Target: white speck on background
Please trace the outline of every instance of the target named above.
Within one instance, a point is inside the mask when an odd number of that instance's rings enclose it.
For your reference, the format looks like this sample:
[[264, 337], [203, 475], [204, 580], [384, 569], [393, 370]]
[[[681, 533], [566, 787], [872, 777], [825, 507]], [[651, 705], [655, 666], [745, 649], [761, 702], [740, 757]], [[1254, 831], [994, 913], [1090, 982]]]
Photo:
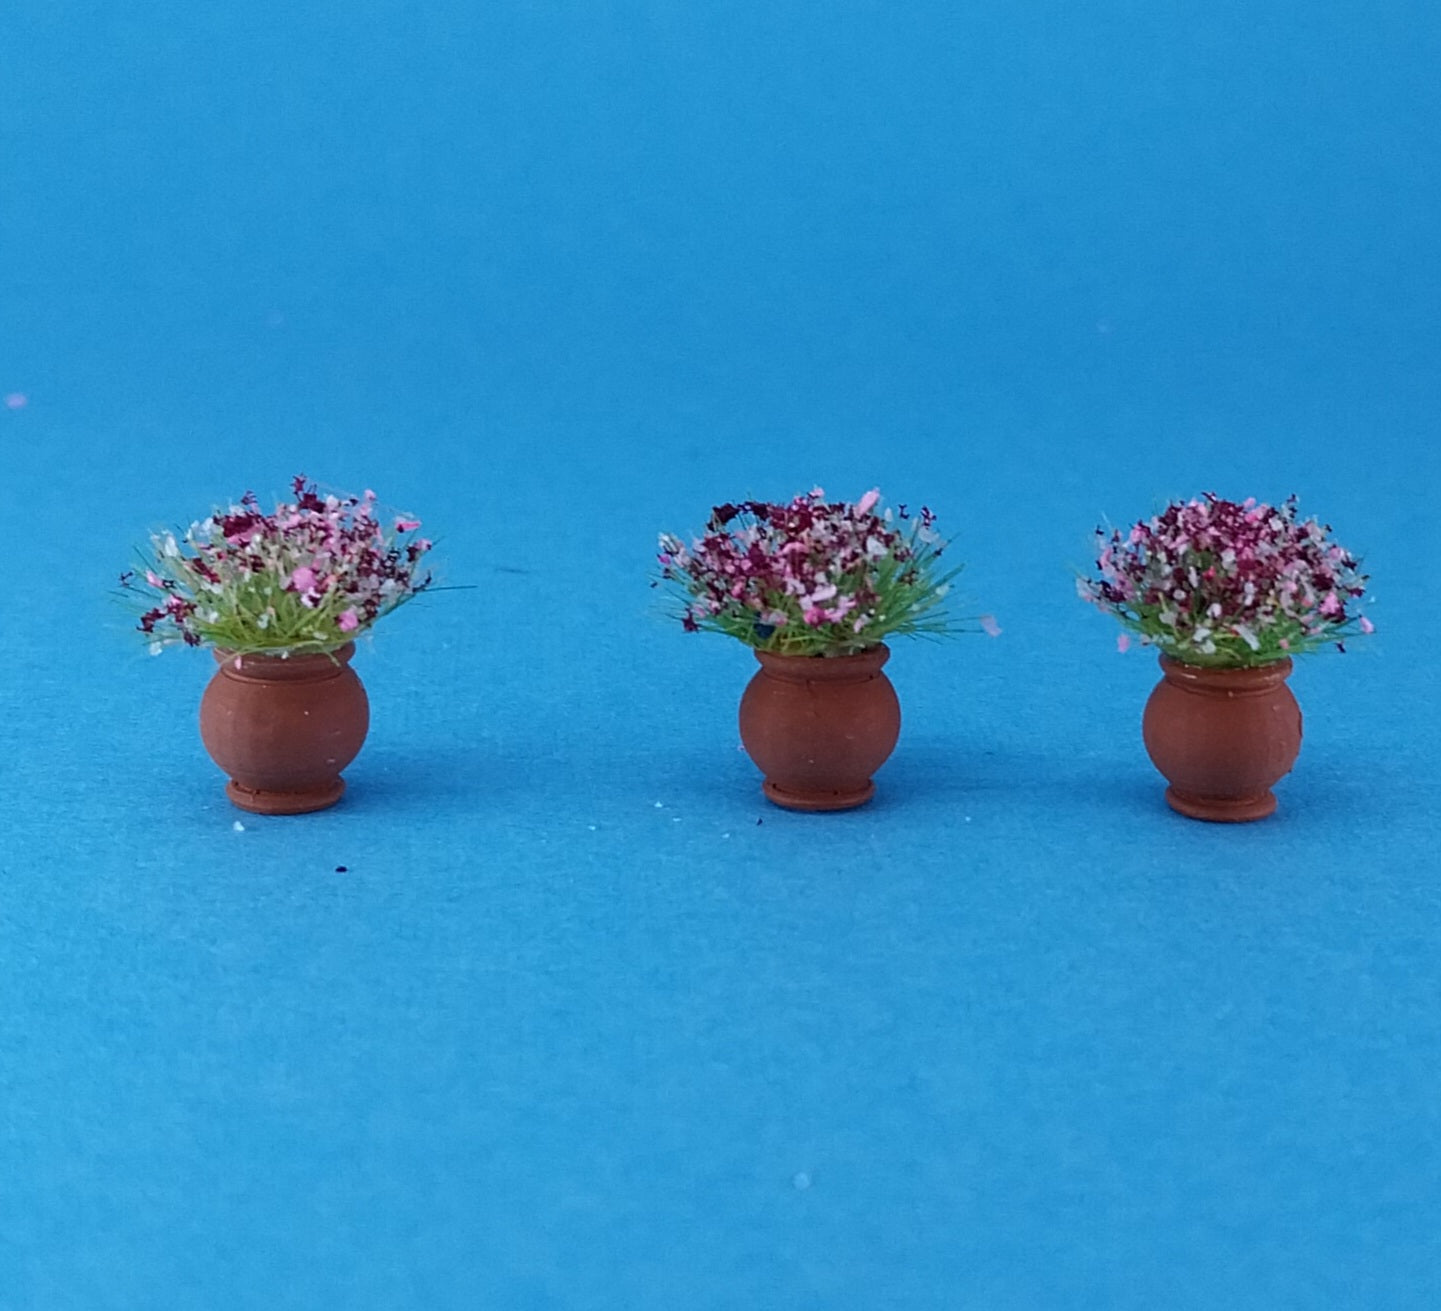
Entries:
[[597, 831], [598, 825], [592, 824], [588, 826], [589, 831], [593, 832]]
[[240, 820], [233, 821], [232, 830], [238, 833], [245, 831], [245, 826]]
[[654, 807], [658, 809], [664, 808], [664, 803], [658, 800], [654, 802]]

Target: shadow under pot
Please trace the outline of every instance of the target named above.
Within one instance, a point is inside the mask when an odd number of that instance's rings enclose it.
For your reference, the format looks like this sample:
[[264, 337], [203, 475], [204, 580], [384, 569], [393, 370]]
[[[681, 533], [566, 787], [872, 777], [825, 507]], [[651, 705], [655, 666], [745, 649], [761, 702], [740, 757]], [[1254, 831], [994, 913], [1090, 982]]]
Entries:
[[1262, 819], [1275, 811], [1277, 802], [1270, 788], [1292, 769], [1302, 742], [1302, 716], [1298, 703], [1286, 683], [1293, 667], [1290, 659], [1253, 668], [1219, 669], [1189, 665], [1163, 655], [1159, 658], [1163, 676], [1148, 701], [1143, 718], [1143, 738], [1150, 758], [1170, 785], [1165, 794], [1168, 805], [1185, 816], [1208, 821], [1241, 822]]
[[891, 653], [883, 643], [857, 654], [837, 657], [784, 655], [755, 651], [760, 667], [745, 690], [739, 709], [740, 734], [747, 753], [764, 774], [763, 794], [778, 806], [801, 811], [845, 810], [868, 802], [876, 792], [872, 777], [893, 751], [899, 736], [900, 708], [896, 693], [883, 668]]
[[366, 692], [349, 663], [355, 648], [350, 642], [332, 652], [282, 656], [214, 651], [219, 668], [206, 689], [200, 706], [200, 732], [207, 751], [230, 779], [225, 793], [238, 808], [255, 813], [274, 815], [311, 812], [332, 806], [341, 798], [346, 786], [340, 775], [358, 753], [368, 732], [369, 712]]

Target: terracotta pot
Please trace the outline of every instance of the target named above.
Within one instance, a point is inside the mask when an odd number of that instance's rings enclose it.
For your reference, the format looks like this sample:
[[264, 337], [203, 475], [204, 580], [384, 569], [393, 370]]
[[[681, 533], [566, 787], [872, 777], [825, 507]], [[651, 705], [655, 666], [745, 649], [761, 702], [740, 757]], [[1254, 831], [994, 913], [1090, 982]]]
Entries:
[[739, 711], [740, 736], [748, 753], [765, 775], [764, 795], [778, 806], [805, 811], [841, 810], [861, 805], [875, 794], [871, 775], [888, 759], [899, 737], [900, 707], [893, 687], [882, 668], [891, 654], [886, 646], [879, 645], [859, 654], [839, 657], [791, 656], [754, 652], [761, 666], [744, 692]]
[[346, 788], [340, 772], [357, 756], [368, 730], [368, 701], [363, 686], [349, 664], [355, 644], [349, 643], [331, 653], [278, 656], [213, 652], [220, 667], [204, 693], [200, 710], [200, 732], [208, 753], [230, 777], [226, 795], [240, 809], [263, 814], [293, 814], [319, 810], [337, 803]]
[[1290, 659], [1251, 669], [1211, 669], [1185, 664], [1163, 655], [1160, 659], [1163, 676], [1146, 705], [1143, 720], [1143, 738], [1152, 761], [1170, 783], [1165, 799], [1179, 813], [1198, 819], [1235, 822], [1260, 819], [1274, 812], [1277, 802], [1270, 788], [1290, 771], [1298, 755], [1302, 738], [1302, 717], [1298, 703], [1286, 683], [1293, 667]]

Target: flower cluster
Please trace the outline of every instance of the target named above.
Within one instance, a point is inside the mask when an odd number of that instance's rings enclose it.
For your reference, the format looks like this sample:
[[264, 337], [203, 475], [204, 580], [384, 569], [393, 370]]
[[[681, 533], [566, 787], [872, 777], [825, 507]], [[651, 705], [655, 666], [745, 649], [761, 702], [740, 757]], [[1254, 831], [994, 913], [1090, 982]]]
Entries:
[[[1249, 667], [1277, 661], [1335, 642], [1343, 651], [1346, 636], [1375, 631], [1372, 623], [1355, 609], [1368, 583], [1357, 559], [1329, 539], [1330, 529], [1313, 519], [1300, 520], [1294, 495], [1278, 508], [1250, 499], [1238, 504], [1207, 492], [1202, 498], [1175, 504], [1124, 532], [1097, 529], [1098, 577], [1078, 579], [1079, 595], [1115, 616], [1144, 642], [1185, 663], [1218, 667]], [[1123, 651], [1130, 640], [1123, 634], [1119, 644]]]
[[794, 655], [842, 655], [872, 647], [890, 635], [941, 634], [949, 630], [940, 606], [958, 569], [943, 573], [938, 562], [945, 548], [928, 507], [913, 519], [905, 507], [878, 512], [879, 491], [871, 490], [854, 503], [826, 501], [821, 488], [782, 504], [751, 501], [714, 507], [703, 535], [688, 546], [671, 534], [660, 535], [661, 578], [677, 585], [685, 604], [680, 618], [687, 631], [718, 630], [761, 650]]
[[388, 528], [380, 519], [373, 491], [358, 497], [323, 496], [302, 475], [293, 480], [294, 503], [283, 503], [265, 515], [252, 492], [179, 535], [169, 532], [154, 535], [140, 569], [121, 575], [121, 587], [144, 598], [147, 607], [137, 623], [156, 653], [166, 644], [208, 645], [235, 652], [333, 651], [431, 584], [431, 574], [419, 575], [420, 562], [432, 543], [414, 535], [420, 521], [400, 516]]

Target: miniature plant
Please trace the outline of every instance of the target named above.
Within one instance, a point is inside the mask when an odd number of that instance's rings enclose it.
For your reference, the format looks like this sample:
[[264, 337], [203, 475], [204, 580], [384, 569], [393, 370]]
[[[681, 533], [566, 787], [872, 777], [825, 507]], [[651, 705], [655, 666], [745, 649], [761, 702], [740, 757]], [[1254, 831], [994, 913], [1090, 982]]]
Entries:
[[206, 645], [233, 652], [297, 653], [335, 650], [430, 585], [431, 574], [419, 575], [420, 561], [433, 544], [414, 535], [420, 521], [399, 516], [387, 527], [379, 517], [374, 492], [345, 497], [323, 496], [301, 475], [293, 480], [294, 503], [280, 503], [265, 515], [250, 491], [236, 504], [192, 525], [184, 533], [164, 532], [153, 535], [140, 569], [121, 575], [121, 586], [147, 604], [137, 624], [155, 654], [170, 644]]
[[715, 630], [762, 651], [792, 655], [843, 655], [859, 652], [895, 635], [943, 635], [953, 630], [941, 607], [959, 567], [945, 571], [940, 562], [946, 545], [935, 529], [935, 515], [925, 506], [914, 519], [905, 508], [879, 511], [880, 492], [871, 490], [854, 503], [826, 501], [821, 488], [782, 504], [752, 501], [714, 507], [702, 536], [689, 545], [671, 534], [660, 535], [661, 579], [674, 584], [683, 605], [679, 618], [687, 631]]
[[[1369, 581], [1356, 558], [1330, 539], [1331, 528], [1312, 519], [1300, 520], [1294, 495], [1277, 508], [1251, 499], [1239, 504], [1208, 493], [1196, 500], [1172, 503], [1161, 513], [1125, 531], [1097, 529], [1097, 576], [1077, 580], [1080, 597], [1116, 616], [1129, 633], [1183, 663], [1215, 667], [1252, 667], [1275, 662], [1334, 643], [1343, 651], [1346, 637], [1375, 631], [1372, 622], [1356, 609]], [[1118, 644], [1125, 651], [1130, 639], [1123, 633]]]

